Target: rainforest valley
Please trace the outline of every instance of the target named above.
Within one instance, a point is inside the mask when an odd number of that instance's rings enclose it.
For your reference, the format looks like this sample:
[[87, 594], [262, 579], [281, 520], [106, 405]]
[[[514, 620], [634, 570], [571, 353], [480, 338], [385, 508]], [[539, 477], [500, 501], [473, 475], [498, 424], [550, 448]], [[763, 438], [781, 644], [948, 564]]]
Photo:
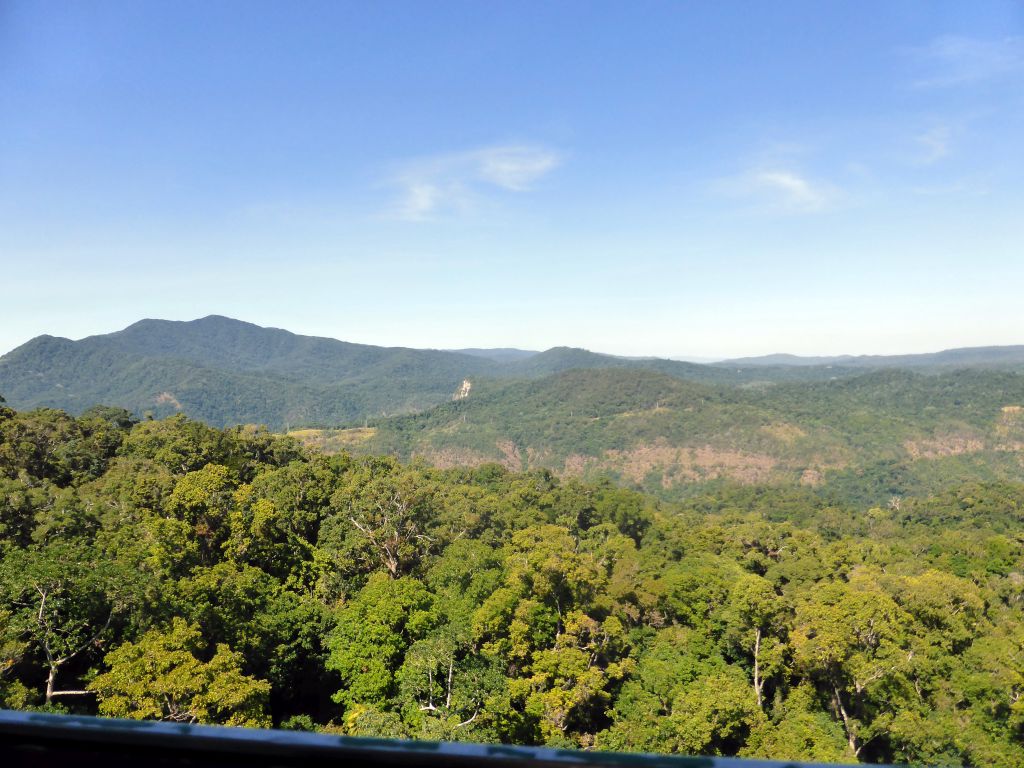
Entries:
[[1024, 764], [1024, 536], [1024, 484], [1008, 479], [966, 479], [941, 489], [868, 503], [806, 483], [717, 481], [712, 491], [698, 485], [677, 499], [652, 496], [600, 479], [561, 477], [544, 468], [515, 472], [495, 463], [444, 469], [379, 455], [324, 454], [257, 427], [213, 428], [182, 416], [138, 421], [123, 409], [94, 407], [75, 417], [54, 408], [18, 412], [0, 405], [0, 705], [13, 708], [396, 737], [467, 740], [599, 749], [847, 761], [1013, 766]]

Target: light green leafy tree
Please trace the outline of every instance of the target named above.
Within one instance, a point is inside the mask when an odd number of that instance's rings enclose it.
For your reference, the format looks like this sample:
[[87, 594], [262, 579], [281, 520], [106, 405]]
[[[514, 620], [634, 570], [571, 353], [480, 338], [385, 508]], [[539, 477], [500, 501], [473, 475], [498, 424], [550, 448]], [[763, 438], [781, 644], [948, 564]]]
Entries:
[[331, 505], [342, 525], [342, 532], [334, 546], [338, 557], [367, 571], [381, 566], [393, 580], [406, 573], [435, 544], [428, 529], [428, 523], [433, 514], [431, 485], [416, 469], [390, 473], [378, 473], [367, 476], [363, 473], [356, 473], [347, 484], [333, 495]]
[[751, 574], [744, 574], [732, 585], [725, 613], [725, 636], [729, 644], [750, 661], [753, 687], [758, 707], [764, 709], [764, 689], [766, 680], [781, 672], [784, 666], [785, 643], [781, 636], [784, 631], [787, 615], [785, 603], [768, 581], [762, 577]]
[[112, 623], [127, 612], [134, 599], [134, 579], [132, 571], [120, 563], [108, 561], [99, 550], [83, 541], [55, 541], [47, 546], [7, 552], [0, 564], [0, 594], [7, 606], [8, 617], [0, 631], [4, 644], [20, 645], [41, 657], [45, 676], [44, 696], [47, 704], [58, 698], [86, 695], [84, 690], [61, 688], [58, 684], [62, 672], [74, 664], [79, 666], [98, 655], [114, 634]]
[[366, 585], [354, 599], [338, 611], [336, 627], [327, 638], [329, 653], [327, 665], [341, 676], [344, 687], [335, 694], [335, 700], [349, 707], [358, 704], [378, 706], [388, 701], [395, 693], [395, 675], [409, 646], [423, 637], [439, 623], [430, 593], [422, 583], [410, 577], [393, 578], [378, 571], [371, 576]]
[[798, 760], [812, 762], [854, 762], [855, 758], [850, 751], [842, 727], [833, 720], [828, 713], [816, 707], [814, 687], [805, 683], [793, 689], [785, 699], [777, 705], [772, 721], [762, 723], [761, 727], [752, 732], [746, 746], [738, 753], [743, 756], [766, 759], [787, 760]]
[[204, 643], [199, 628], [175, 617], [169, 630], [150, 630], [137, 643], [125, 643], [107, 655], [105, 661], [110, 670], [96, 677], [87, 687], [98, 695], [100, 713], [107, 716], [191, 723], [210, 723], [240, 726], [267, 726], [271, 722], [266, 710], [270, 684], [242, 674], [242, 656], [221, 643], [209, 661], [202, 661]]
[[849, 581], [821, 585], [806, 595], [798, 605], [791, 638], [797, 670], [817, 681], [829, 697], [834, 715], [843, 726], [851, 752], [857, 756], [868, 741], [884, 736], [894, 710], [912, 688], [906, 676], [913, 659], [908, 633], [911, 618], [879, 583], [874, 573], [866, 570], [853, 573]]
[[512, 696], [523, 700], [525, 712], [537, 718], [541, 735], [545, 742], [554, 745], [592, 743], [594, 717], [606, 708], [611, 699], [610, 685], [626, 676], [636, 667], [624, 652], [626, 641], [623, 625], [616, 617], [609, 617], [601, 623], [579, 611], [571, 611], [564, 618], [564, 629], [557, 637], [554, 647], [535, 651], [529, 669], [529, 676], [512, 680], [509, 685]]
[[683, 687], [674, 702], [669, 716], [668, 743], [669, 751], [693, 755], [718, 755], [735, 754], [746, 742], [750, 734], [763, 726], [766, 720], [741, 670], [735, 667], [728, 667], [719, 672], [698, 679]]

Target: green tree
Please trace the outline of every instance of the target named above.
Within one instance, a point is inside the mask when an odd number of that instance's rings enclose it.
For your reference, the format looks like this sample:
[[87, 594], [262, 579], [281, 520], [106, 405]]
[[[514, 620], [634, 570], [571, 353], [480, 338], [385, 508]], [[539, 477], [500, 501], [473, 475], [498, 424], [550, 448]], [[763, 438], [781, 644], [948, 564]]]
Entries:
[[877, 581], [874, 574], [868, 571], [858, 571], [852, 575], [850, 583], [838, 582], [819, 586], [797, 604], [792, 641], [797, 669], [820, 683], [830, 699], [833, 713], [844, 729], [851, 752], [858, 756], [867, 742], [885, 735], [892, 713], [911, 689], [906, 674], [913, 658], [908, 635], [910, 618]]
[[46, 546], [8, 552], [0, 565], [0, 592], [11, 613], [3, 634], [7, 642], [22, 640], [35, 653], [41, 656], [45, 676], [44, 695], [47, 705], [56, 698], [85, 695], [84, 690], [59, 688], [58, 681], [61, 672], [74, 664], [80, 665], [98, 652], [114, 635], [113, 621], [127, 612], [134, 599], [134, 577], [121, 563], [110, 562], [95, 548], [79, 541], [59, 542]]
[[410, 577], [393, 578], [378, 571], [371, 576], [366, 585], [352, 601], [337, 612], [337, 624], [327, 639], [329, 668], [338, 672], [345, 686], [335, 694], [335, 700], [350, 707], [356, 704], [381, 706], [395, 695], [395, 675], [409, 646], [427, 634], [438, 622], [431, 594], [421, 582]]
[[313, 706], [323, 695], [322, 688], [331, 684], [325, 668], [326, 651], [323, 645], [324, 637], [331, 625], [329, 611], [314, 601], [286, 588], [281, 582], [258, 568], [223, 561], [209, 568], [197, 568], [186, 578], [180, 579], [163, 596], [167, 611], [203, 628], [204, 637], [211, 643], [227, 645], [242, 655], [244, 674], [268, 681], [272, 685], [271, 700], [275, 719], [300, 711], [305, 706]]
[[669, 740], [666, 745], [670, 751], [693, 755], [735, 755], [745, 744], [751, 733], [762, 727], [766, 719], [758, 705], [743, 673], [735, 667], [729, 667], [717, 673], [697, 679], [682, 688], [672, 706], [667, 732]]
[[189, 539], [196, 543], [198, 557], [203, 564], [211, 564], [218, 559], [220, 548], [227, 536], [228, 530], [226, 523], [234, 505], [233, 493], [237, 483], [228, 467], [217, 464], [208, 464], [199, 469], [187, 473], [178, 480], [166, 504], [167, 509], [175, 518], [187, 527]]
[[797, 760], [811, 762], [854, 762], [857, 758], [850, 752], [843, 729], [825, 712], [816, 706], [816, 693], [809, 683], [803, 683], [789, 693], [784, 701], [780, 701], [770, 723], [766, 722], [752, 733], [747, 745], [739, 754], [744, 756], [780, 760]]
[[109, 670], [95, 678], [88, 686], [99, 697], [99, 712], [107, 716], [191, 723], [210, 723], [247, 726], [267, 726], [271, 722], [266, 712], [266, 701], [270, 688], [268, 683], [242, 674], [242, 657], [225, 645], [218, 645], [209, 661], [203, 661], [204, 645], [199, 628], [175, 617], [168, 631], [154, 630], [148, 632], [136, 643], [126, 643], [106, 655], [105, 662]]
[[343, 527], [343, 533], [335, 546], [341, 556], [367, 570], [381, 566], [392, 579], [407, 573], [433, 544], [427, 526], [432, 513], [431, 488], [419, 472], [411, 470], [384, 473], [377, 471], [368, 477], [362, 472], [353, 474], [348, 484], [335, 494], [330, 503]]
[[727, 643], [745, 659], [749, 659], [753, 687], [758, 707], [764, 709], [764, 689], [766, 681], [783, 670], [785, 646], [782, 636], [787, 618], [786, 604], [766, 579], [752, 574], [744, 574], [731, 586], [729, 599], [725, 614], [725, 635]]
[[528, 676], [511, 680], [509, 686], [512, 697], [522, 699], [525, 712], [537, 719], [542, 740], [551, 745], [592, 744], [596, 723], [602, 720], [602, 714], [612, 697], [611, 684], [619, 681], [635, 667], [624, 651], [626, 638], [621, 622], [613, 616], [600, 623], [577, 610], [565, 615], [563, 631], [557, 636], [554, 647], [536, 651], [529, 666]]

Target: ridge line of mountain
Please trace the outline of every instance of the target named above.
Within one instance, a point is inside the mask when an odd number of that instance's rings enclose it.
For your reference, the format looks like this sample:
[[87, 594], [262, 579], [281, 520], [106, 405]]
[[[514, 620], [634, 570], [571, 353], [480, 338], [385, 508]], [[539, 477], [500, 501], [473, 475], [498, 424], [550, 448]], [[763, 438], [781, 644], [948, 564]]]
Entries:
[[[791, 382], [827, 381], [892, 367], [876, 357], [840, 364], [703, 364], [659, 358], [628, 358], [561, 346], [538, 352], [505, 348], [498, 350], [452, 350], [382, 347], [300, 334], [215, 315], [188, 321], [142, 319], [119, 331], [74, 340], [43, 334], [0, 357], [0, 392], [16, 408], [55, 407], [78, 413], [100, 403], [158, 417], [180, 412], [218, 426], [249, 422], [264, 423], [275, 429], [297, 424], [335, 426], [400, 414], [421, 412], [469, 392], [488, 380], [508, 381], [537, 379], [573, 369], [616, 369], [657, 372], [681, 380], [713, 385], [754, 387]], [[944, 357], [911, 356], [914, 370], [945, 370], [956, 365], [1024, 370], [1024, 347], [993, 347], [948, 351]], [[577, 386], [589, 387], [584, 376]]]

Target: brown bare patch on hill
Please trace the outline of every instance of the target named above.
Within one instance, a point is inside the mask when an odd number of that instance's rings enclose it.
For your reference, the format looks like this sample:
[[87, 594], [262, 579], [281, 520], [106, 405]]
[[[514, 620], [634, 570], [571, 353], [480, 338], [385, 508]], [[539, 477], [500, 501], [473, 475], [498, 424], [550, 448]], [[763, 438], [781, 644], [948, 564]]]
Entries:
[[815, 468], [807, 468], [802, 473], [800, 479], [800, 484], [813, 487], [821, 484], [824, 478], [822, 471]]
[[685, 449], [670, 445], [662, 440], [652, 444], [642, 444], [625, 451], [611, 450], [605, 451], [605, 459], [602, 464], [614, 466], [625, 478], [635, 482], [641, 482], [651, 472], [657, 470], [665, 470], [678, 464], [680, 460], [680, 455]]
[[657, 405], [647, 409], [643, 409], [628, 411], [624, 411], [614, 416], [618, 419], [631, 418], [668, 413], [673, 410], [665, 406]]
[[158, 405], [169, 404], [173, 406], [176, 410], [181, 410], [182, 406], [181, 404], [172, 393], [166, 391], [160, 393], [154, 398], [154, 402]]
[[287, 435], [294, 438], [307, 447], [315, 449], [323, 453], [330, 454], [336, 453], [356, 447], [373, 437], [377, 432], [377, 428], [367, 427], [365, 428], [337, 429], [302, 429], [289, 431]]
[[569, 476], [582, 476], [589, 465], [595, 464], [598, 460], [595, 457], [585, 456], [581, 454], [571, 454], [565, 459], [564, 468], [562, 474]]
[[635, 482], [642, 482], [651, 472], [660, 471], [662, 475], [662, 485], [667, 488], [679, 483], [728, 478], [750, 484], [768, 481], [779, 462], [769, 455], [717, 448], [709, 445], [682, 447], [673, 446], [663, 441], [651, 444], [640, 445], [625, 451], [607, 451], [601, 464], [617, 470], [626, 478]]
[[549, 466], [553, 461], [553, 455], [550, 449], [538, 449], [528, 445], [526, 449], [527, 461], [528, 468], [544, 467]]
[[974, 436], [951, 434], [932, 438], [905, 442], [904, 447], [913, 459], [932, 459], [979, 452], [985, 449], [985, 443], [981, 438]]
[[421, 459], [430, 465], [440, 469], [448, 469], [460, 467], [473, 467], [496, 462], [495, 457], [485, 455], [479, 452], [467, 449], [453, 448], [444, 448], [440, 449], [427, 449], [413, 452], [412, 458]]
[[502, 465], [512, 471], [522, 471], [524, 467], [521, 455], [518, 447], [512, 440], [497, 440], [496, 445], [503, 455]]
[[1001, 408], [1001, 413], [996, 422], [994, 432], [1000, 440], [1000, 444], [996, 446], [996, 450], [1020, 451], [1024, 446], [1024, 407], [1017, 405], [1008, 405]]

